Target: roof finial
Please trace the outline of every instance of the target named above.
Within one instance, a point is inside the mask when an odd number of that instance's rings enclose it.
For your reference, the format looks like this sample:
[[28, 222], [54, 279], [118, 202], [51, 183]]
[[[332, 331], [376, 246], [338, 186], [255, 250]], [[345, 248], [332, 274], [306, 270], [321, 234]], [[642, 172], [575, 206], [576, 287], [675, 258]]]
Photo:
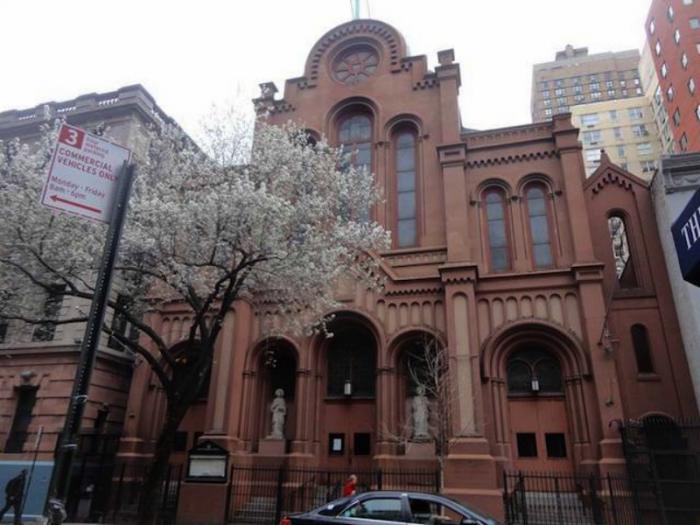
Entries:
[[[352, 19], [355, 20], [362, 18], [361, 9], [361, 0], [350, 0], [350, 3]], [[370, 9], [369, 0], [365, 0], [365, 4], [367, 13], [366, 18], [370, 18], [371, 17], [370, 13]]]

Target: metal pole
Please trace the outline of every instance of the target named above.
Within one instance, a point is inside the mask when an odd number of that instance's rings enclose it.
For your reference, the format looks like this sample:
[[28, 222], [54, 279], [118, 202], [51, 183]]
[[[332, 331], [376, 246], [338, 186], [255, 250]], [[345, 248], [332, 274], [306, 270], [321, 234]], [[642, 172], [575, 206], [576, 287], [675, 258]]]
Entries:
[[27, 481], [26, 487], [24, 487], [24, 493], [22, 499], [21, 505], [19, 511], [20, 519], [23, 513], [26, 503], [28, 497], [34, 470], [35, 470], [35, 466], [41, 441], [43, 436], [43, 426], [40, 426], [35, 444], [35, 449], [31, 467]]
[[101, 330], [110, 290], [113, 270], [126, 213], [135, 167], [125, 162], [120, 170], [110, 222], [84, 337], [81, 346], [80, 362], [77, 368], [65, 424], [56, 453], [55, 463], [49, 493], [49, 498], [53, 497], [65, 503], [69, 487], [72, 461], [78, 445], [77, 443], [84, 409], [87, 402], [91, 375], [98, 347]]

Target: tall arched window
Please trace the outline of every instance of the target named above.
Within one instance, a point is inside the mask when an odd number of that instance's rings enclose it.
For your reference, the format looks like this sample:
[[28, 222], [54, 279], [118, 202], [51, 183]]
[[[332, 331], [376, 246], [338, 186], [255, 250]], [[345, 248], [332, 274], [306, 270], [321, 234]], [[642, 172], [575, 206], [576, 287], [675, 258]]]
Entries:
[[623, 217], [616, 215], [611, 215], [608, 220], [608, 225], [611, 239], [612, 249], [615, 265], [616, 275], [621, 288], [636, 288], [638, 284], [632, 258], [631, 258], [626, 227]]
[[651, 350], [647, 330], [645, 326], [641, 324], [636, 324], [631, 327], [631, 334], [637, 367], [639, 373], [654, 373], [654, 369], [651, 354]]
[[[338, 128], [338, 141], [343, 151], [350, 154], [350, 161], [354, 167], [360, 169], [364, 168], [371, 173], [372, 167], [372, 119], [366, 114], [355, 114], [344, 116], [340, 121]], [[356, 211], [360, 220], [369, 221], [369, 208]]]
[[507, 223], [505, 201], [505, 197], [502, 190], [495, 188], [486, 191], [484, 200], [485, 202], [485, 210], [488, 233], [489, 256], [491, 269], [495, 271], [505, 271], [511, 268], [510, 261], [509, 245], [507, 234]]
[[526, 196], [534, 263], [537, 268], [549, 267], [553, 265], [553, 261], [549, 227], [549, 221], [545, 190], [541, 184], [530, 185], [526, 190]]
[[508, 359], [507, 374], [508, 393], [517, 395], [546, 394], [559, 394], [563, 392], [560, 364], [547, 351], [536, 348], [523, 348], [514, 352]]
[[416, 137], [414, 132], [407, 130], [398, 133], [395, 138], [396, 152], [395, 164], [396, 174], [398, 247], [414, 246], [417, 242], [417, 230], [416, 181]]

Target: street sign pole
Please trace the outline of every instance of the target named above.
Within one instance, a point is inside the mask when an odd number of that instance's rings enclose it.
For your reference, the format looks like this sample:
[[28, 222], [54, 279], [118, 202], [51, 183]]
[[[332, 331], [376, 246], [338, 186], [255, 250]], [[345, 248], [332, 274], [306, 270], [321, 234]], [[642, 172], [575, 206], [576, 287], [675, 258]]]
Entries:
[[63, 431], [59, 439], [59, 445], [56, 450], [55, 463], [48, 497], [58, 499], [65, 503], [69, 488], [72, 460], [77, 448], [82, 416], [88, 399], [88, 391], [111, 285], [113, 269], [124, 223], [134, 174], [134, 166], [125, 162], [121, 168], [117, 184], [110, 222], [85, 333], [81, 346], [80, 360], [76, 373], [68, 411]]

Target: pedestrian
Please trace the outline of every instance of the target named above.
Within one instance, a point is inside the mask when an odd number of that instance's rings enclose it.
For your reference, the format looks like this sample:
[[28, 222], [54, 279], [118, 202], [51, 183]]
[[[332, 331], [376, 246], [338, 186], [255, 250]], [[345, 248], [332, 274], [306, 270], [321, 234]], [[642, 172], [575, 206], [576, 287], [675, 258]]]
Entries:
[[342, 495], [345, 496], [352, 496], [356, 494], [357, 476], [353, 474], [349, 476], [344, 485]]
[[27, 469], [22, 469], [22, 471], [16, 476], [8, 481], [5, 487], [5, 505], [0, 512], [0, 522], [7, 511], [12, 507], [14, 508], [14, 525], [21, 525], [21, 508], [27, 472]]

